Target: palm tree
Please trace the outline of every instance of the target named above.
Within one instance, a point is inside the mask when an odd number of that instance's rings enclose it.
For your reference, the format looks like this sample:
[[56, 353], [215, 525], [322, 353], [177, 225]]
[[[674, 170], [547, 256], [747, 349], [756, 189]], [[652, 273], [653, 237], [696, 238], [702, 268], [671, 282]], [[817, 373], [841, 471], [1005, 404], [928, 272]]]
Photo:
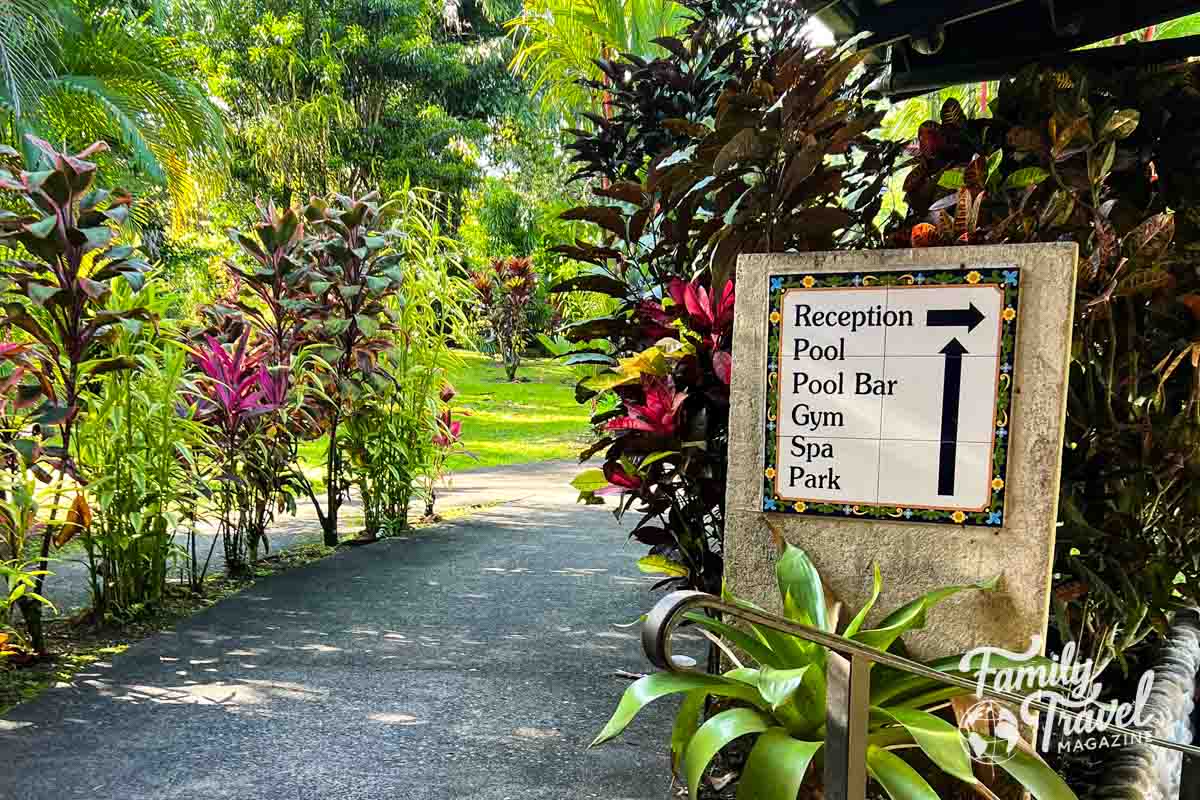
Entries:
[[651, 40], [677, 33], [688, 21], [687, 9], [671, 0], [529, 0], [522, 14], [505, 25], [516, 40], [517, 49], [509, 67], [518, 74], [533, 79], [532, 91], [541, 93], [544, 109], [572, 118], [597, 106], [596, 97], [579, 81], [587, 79], [601, 81], [602, 73], [593, 62], [596, 57], [607, 58], [623, 53], [654, 57], [657, 47]]
[[[159, 34], [141, 23], [112, 18], [80, 18], [70, 6], [27, 0], [0, 0], [0, 108], [7, 112], [7, 137], [13, 145], [23, 146], [26, 132], [75, 148], [99, 139], [111, 143], [114, 157], [101, 166], [127, 183], [143, 181], [166, 187], [172, 199], [172, 210], [177, 221], [187, 217], [224, 182], [225, 130], [221, 113], [195, 78], [195, 63], [179, 40]], [[36, 16], [27, 15], [36, 6]]]

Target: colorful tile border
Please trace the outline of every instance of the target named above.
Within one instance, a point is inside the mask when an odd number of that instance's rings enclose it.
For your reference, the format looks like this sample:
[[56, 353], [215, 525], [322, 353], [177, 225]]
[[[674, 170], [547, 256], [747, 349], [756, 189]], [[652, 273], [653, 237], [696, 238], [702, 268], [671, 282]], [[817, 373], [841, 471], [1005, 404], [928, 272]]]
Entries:
[[[1009, 442], [1009, 410], [1011, 405], [1019, 304], [1020, 269], [1014, 266], [952, 270], [933, 269], [904, 272], [797, 274], [771, 276], [768, 293], [769, 319], [765, 377], [768, 387], [765, 426], [765, 458], [763, 468], [763, 511], [851, 519], [887, 520], [995, 527], [1003, 526]], [[781, 311], [784, 292], [796, 289], [856, 288], [862, 286], [915, 285], [947, 285], [998, 286], [1004, 293], [1003, 329], [1001, 333], [1000, 376], [998, 380], [992, 455], [992, 492], [990, 505], [981, 511], [970, 512], [923, 508], [870, 505], [843, 505], [827, 502], [785, 500], [776, 495], [773, 477], [776, 473], [778, 438], [775, 433], [780, 391], [772, 376], [778, 369], [782, 323]]]

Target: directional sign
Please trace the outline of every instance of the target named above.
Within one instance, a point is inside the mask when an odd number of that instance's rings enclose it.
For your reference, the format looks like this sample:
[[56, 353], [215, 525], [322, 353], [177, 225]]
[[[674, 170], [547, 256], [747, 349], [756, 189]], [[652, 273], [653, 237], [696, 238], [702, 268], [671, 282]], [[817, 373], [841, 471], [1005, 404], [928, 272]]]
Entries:
[[998, 526], [1003, 524], [1008, 421], [1016, 330], [1020, 271], [1014, 266], [960, 270], [915, 270], [909, 273], [786, 275], [771, 278], [767, 369], [768, 391], [764, 477], [764, 511]]

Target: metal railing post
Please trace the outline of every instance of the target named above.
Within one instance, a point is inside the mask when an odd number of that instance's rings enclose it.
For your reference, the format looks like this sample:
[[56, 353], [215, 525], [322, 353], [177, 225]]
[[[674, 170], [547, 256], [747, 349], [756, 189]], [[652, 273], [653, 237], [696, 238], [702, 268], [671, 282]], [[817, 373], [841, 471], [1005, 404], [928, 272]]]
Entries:
[[[826, 800], [865, 800], [870, 712], [870, 670], [874, 663], [962, 690], [962, 696], [979, 696], [1038, 711], [1052, 711], [1058, 716], [1082, 724], [1091, 719], [1086, 714], [1057, 707], [1040, 700], [1040, 689], [1033, 689], [1029, 695], [986, 688], [980, 694], [974, 676], [938, 671], [927, 665], [749, 606], [724, 602], [720, 597], [694, 591], [675, 591], [660, 599], [646, 616], [642, 628], [643, 649], [651, 662], [661, 669], [682, 674], [698, 672], [672, 656], [671, 635], [689, 612], [717, 612], [728, 623], [740, 621], [786, 633], [827, 649], [827, 707], [824, 780]], [[1109, 723], [1105, 729], [1108, 734], [1135, 737], [1138, 742], [1200, 758], [1200, 746], [1181, 744], [1151, 735], [1148, 731]], [[1085, 709], [1091, 715], [1098, 709]]]
[[824, 774], [824, 787], [826, 800], [866, 800], [866, 763], [869, 714], [870, 662], [862, 656], [853, 655], [848, 659], [833, 651], [826, 653], [827, 687], [827, 703]]

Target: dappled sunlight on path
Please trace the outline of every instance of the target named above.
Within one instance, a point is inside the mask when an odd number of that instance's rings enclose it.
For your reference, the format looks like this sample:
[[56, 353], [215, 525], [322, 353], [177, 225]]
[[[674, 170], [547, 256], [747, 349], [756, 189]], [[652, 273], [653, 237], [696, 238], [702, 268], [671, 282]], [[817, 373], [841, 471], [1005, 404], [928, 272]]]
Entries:
[[613, 626], [633, 621], [653, 602], [652, 578], [636, 571], [636, 552], [607, 509], [574, 505], [575, 491], [566, 485], [579, 467], [561, 464], [543, 469], [503, 468], [487, 478], [465, 480], [454, 491], [503, 503], [462, 519], [347, 552], [271, 578], [88, 670], [0, 719], [3, 785], [23, 787], [22, 800], [154, 798], [259, 800], [273, 798], [405, 798], [666, 800], [669, 782], [663, 770], [670, 704], [650, 708], [621, 740], [596, 751], [586, 749], [628, 683], [616, 673], [647, 671], [636, 629]]

